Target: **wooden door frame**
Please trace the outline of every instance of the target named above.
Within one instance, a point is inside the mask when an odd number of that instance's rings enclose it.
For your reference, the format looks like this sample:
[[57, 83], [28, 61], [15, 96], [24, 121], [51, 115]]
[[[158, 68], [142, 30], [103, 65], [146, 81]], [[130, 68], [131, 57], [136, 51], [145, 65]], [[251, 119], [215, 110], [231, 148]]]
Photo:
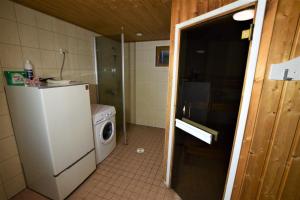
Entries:
[[171, 102], [170, 106], [171, 108], [169, 126], [169, 134], [167, 158], [166, 185], [170, 188], [171, 180], [171, 174], [173, 157], [174, 137], [175, 122], [176, 102], [177, 91], [178, 71], [180, 40], [180, 36], [181, 30], [227, 14], [232, 13], [250, 6], [256, 5], [256, 12], [254, 20], [254, 26], [252, 42], [249, 47], [249, 55], [248, 57], [241, 100], [234, 141], [226, 182], [224, 190], [223, 199], [229, 200], [231, 197], [236, 173], [245, 129], [250, 102], [258, 56], [260, 43], [264, 19], [266, 4], [267, 0], [240, 0], [206, 13], [178, 24], [176, 24], [175, 31], [173, 63], [171, 95]]

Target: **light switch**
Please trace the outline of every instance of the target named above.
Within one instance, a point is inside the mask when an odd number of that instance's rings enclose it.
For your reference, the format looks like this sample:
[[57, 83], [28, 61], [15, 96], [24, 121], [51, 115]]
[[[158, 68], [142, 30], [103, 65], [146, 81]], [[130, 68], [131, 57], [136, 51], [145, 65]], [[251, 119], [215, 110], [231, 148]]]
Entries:
[[274, 80], [300, 80], [300, 57], [298, 57], [293, 59], [282, 63], [276, 64], [272, 64], [269, 76], [269, 79]]

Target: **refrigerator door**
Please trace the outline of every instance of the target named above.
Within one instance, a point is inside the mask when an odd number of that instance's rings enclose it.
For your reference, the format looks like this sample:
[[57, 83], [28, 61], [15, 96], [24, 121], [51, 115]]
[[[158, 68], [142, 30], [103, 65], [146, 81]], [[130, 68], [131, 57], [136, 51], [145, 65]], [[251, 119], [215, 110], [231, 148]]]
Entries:
[[76, 86], [60, 87], [40, 89], [43, 106], [43, 112], [45, 117], [47, 133], [50, 143], [50, 149], [53, 165], [53, 175], [57, 176], [67, 168], [77, 161], [94, 148], [92, 125], [90, 106], [89, 91], [87, 85], [78, 85]]

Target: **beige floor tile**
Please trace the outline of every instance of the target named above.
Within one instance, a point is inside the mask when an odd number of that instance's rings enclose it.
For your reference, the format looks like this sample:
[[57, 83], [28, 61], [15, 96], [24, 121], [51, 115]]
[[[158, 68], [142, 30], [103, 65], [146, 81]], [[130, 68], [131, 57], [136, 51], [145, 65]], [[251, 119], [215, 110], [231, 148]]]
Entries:
[[[74, 199], [96, 200], [100, 199], [105, 200], [177, 200], [181, 198], [172, 190], [169, 189], [164, 185], [162, 164], [163, 158], [164, 136], [164, 130], [162, 129], [147, 127], [143, 126], [131, 125], [128, 130], [128, 145], [118, 144], [115, 150], [101, 163], [97, 167], [96, 171], [77, 189], [72, 193], [68, 199], [73, 200]], [[25, 190], [14, 197], [14, 200], [38, 198], [45, 199], [45, 198], [29, 190]], [[142, 154], [137, 154], [136, 149], [142, 147], [146, 151]]]

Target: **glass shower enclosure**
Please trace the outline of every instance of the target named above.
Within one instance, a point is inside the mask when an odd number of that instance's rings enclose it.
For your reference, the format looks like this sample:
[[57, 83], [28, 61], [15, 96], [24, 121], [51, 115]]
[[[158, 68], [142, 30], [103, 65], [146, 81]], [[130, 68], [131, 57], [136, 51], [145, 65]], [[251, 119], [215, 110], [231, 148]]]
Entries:
[[[116, 123], [117, 133], [123, 132], [125, 137], [124, 138], [125, 143], [127, 143], [126, 134], [125, 111], [125, 101], [124, 94], [125, 96], [124, 79], [124, 38], [123, 33], [120, 37], [120, 40], [115, 40], [101, 36], [95, 38], [96, 52], [97, 71], [98, 95], [98, 103], [101, 104], [114, 106], [116, 110]], [[119, 133], [116, 138], [119, 139], [120, 135]]]

